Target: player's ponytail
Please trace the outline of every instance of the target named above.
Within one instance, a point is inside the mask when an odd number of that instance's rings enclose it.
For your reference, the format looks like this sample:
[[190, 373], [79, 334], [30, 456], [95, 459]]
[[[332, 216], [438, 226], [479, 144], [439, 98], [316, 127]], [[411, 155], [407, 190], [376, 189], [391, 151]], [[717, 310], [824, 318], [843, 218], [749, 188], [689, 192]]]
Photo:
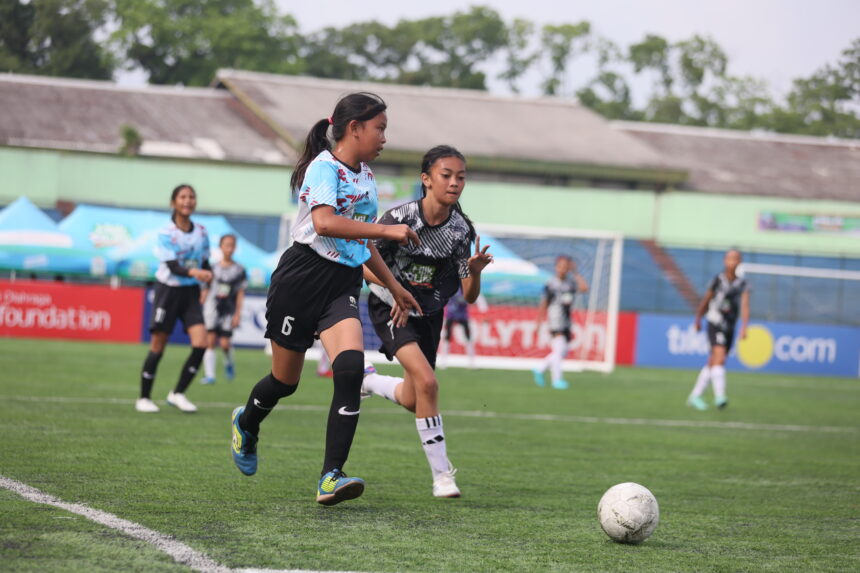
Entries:
[[[466, 163], [465, 156], [452, 146], [446, 145], [438, 145], [427, 151], [422, 159], [421, 172], [429, 176], [432, 166], [440, 159], [448, 157], [455, 157]], [[463, 218], [469, 229], [469, 242], [475, 241], [476, 233], [472, 221], [463, 211], [458, 200], [453, 207]], [[422, 197], [426, 196], [426, 187], [422, 184]]]
[[336, 105], [334, 111], [330, 117], [317, 121], [313, 126], [307, 136], [304, 149], [297, 162], [290, 181], [291, 190], [297, 193], [303, 181], [308, 166], [318, 154], [324, 150], [331, 150], [332, 142], [340, 141], [346, 134], [347, 129], [351, 121], [363, 122], [372, 119], [387, 109], [385, 102], [377, 95], [367, 92], [358, 92], [349, 94], [340, 99]]

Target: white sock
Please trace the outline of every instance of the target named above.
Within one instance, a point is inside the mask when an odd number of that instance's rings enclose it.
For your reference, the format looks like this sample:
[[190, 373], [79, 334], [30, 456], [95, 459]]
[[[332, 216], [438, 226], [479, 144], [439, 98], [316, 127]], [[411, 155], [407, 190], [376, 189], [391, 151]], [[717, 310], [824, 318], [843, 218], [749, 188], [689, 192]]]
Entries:
[[222, 349], [225, 357], [226, 364], [233, 364], [234, 356], [233, 348], [231, 345], [227, 350]]
[[468, 339], [466, 344], [468, 360], [469, 367], [473, 368], [475, 364], [475, 343], [473, 339]]
[[726, 383], [725, 370], [724, 366], [720, 365], [711, 367], [711, 375], [713, 382], [713, 387], [715, 398], [724, 398], [726, 394]]
[[206, 349], [203, 360], [204, 370], [204, 374], [206, 378], [215, 379], [216, 359], [216, 354], [214, 349]]
[[397, 404], [399, 404], [395, 396], [395, 390], [398, 385], [403, 382], [403, 378], [382, 375], [377, 373], [365, 375], [363, 385], [364, 389], [374, 394], [379, 395]]
[[447, 339], [443, 339], [440, 344], [439, 355], [437, 358], [437, 365], [444, 368], [447, 363], [447, 358], [449, 351], [449, 342]]
[[416, 427], [432, 472], [434, 479], [440, 474], [449, 471], [450, 465], [448, 460], [441, 415], [441, 414], [427, 418], [416, 418]]
[[707, 388], [712, 374], [710, 366], [705, 365], [699, 373], [693, 390], [690, 397], [698, 397], [702, 395]]
[[553, 381], [562, 379], [562, 361], [567, 352], [567, 340], [562, 336], [555, 336], [552, 341], [552, 348], [553, 350], [550, 356], [551, 361], [550, 366]]

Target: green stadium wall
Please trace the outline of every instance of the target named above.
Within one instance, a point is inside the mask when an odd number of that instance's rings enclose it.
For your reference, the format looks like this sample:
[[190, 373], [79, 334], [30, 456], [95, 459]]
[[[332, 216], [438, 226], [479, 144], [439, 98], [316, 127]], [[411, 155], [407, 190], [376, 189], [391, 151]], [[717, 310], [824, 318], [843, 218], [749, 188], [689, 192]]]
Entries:
[[[759, 214], [764, 211], [785, 213], [860, 216], [860, 202], [846, 202], [725, 195], [679, 191], [660, 193], [649, 191], [577, 188], [471, 181], [462, 198], [464, 210], [476, 221], [499, 224], [619, 231], [629, 238], [654, 239], [668, 245], [713, 248], [739, 247], [752, 250], [858, 256], [860, 252], [860, 236], [759, 230]], [[168, 207], [169, 191], [179, 182], [190, 182], [200, 193], [200, 211], [242, 215], [278, 216], [295, 211], [287, 192], [291, 170], [287, 167], [190, 159], [130, 158], [107, 154], [0, 146], [0, 204], [7, 204], [24, 194], [40, 207], [53, 207], [60, 201], [161, 209]], [[400, 194], [414, 182], [411, 178], [379, 177], [380, 186], [388, 186]]]

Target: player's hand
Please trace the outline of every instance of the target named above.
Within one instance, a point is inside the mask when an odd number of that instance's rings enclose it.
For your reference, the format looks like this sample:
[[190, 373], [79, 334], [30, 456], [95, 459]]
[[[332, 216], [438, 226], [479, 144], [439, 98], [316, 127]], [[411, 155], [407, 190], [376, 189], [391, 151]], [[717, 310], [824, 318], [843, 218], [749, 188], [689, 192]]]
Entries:
[[482, 250], [480, 244], [480, 236], [478, 235], [475, 242], [475, 253], [468, 259], [468, 266], [470, 275], [478, 275], [488, 265], [493, 262], [493, 255], [487, 252], [490, 247], [488, 244]]
[[236, 329], [237, 328], [238, 328], [241, 322], [241, 315], [237, 313], [233, 315], [232, 320], [232, 328]]
[[420, 239], [413, 229], [404, 224], [399, 224], [397, 225], [386, 225], [385, 227], [384, 238], [397, 242], [400, 246], [416, 246], [420, 245]]
[[694, 324], [694, 328], [697, 333], [701, 331], [701, 325], [700, 321], [696, 321]]
[[746, 339], [747, 335], [747, 328], [746, 326], [742, 326], [740, 335], [741, 339]]
[[394, 325], [399, 328], [405, 325], [408, 320], [411, 310], [413, 310], [419, 315], [424, 315], [420, 306], [413, 296], [403, 287], [399, 287], [395, 291], [391, 291], [394, 298], [395, 302], [390, 315], [394, 321]]
[[208, 270], [202, 269], [191, 269], [188, 274], [199, 281], [206, 283], [210, 282], [212, 279], [212, 272]]

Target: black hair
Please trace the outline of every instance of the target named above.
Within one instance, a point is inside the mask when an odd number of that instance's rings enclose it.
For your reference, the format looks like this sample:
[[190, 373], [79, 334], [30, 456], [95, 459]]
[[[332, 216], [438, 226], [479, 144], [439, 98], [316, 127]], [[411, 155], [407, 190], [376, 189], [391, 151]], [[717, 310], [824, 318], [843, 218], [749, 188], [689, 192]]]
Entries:
[[[422, 159], [421, 169], [421, 173], [430, 175], [430, 171], [433, 165], [440, 159], [448, 157], [454, 157], [460, 159], [465, 164], [466, 160], [462, 153], [452, 146], [448, 145], [438, 145], [426, 152]], [[469, 238], [470, 242], [474, 241], [476, 236], [476, 232], [473, 224], [470, 218], [464, 213], [458, 199], [453, 207], [464, 219], [469, 229]], [[426, 196], [426, 188], [422, 181], [422, 197]]]
[[560, 260], [566, 260], [570, 262], [574, 262], [573, 258], [569, 255], [565, 254], [558, 254], [556, 258], [556, 263]]
[[[181, 183], [175, 187], [172, 191], [170, 201], [172, 203], [175, 201], [180, 192], [184, 189], [188, 189], [196, 196], [196, 190], [189, 184]], [[175, 220], [175, 209], [171, 211], [171, 220]]]
[[227, 234], [222, 235], [219, 240], [219, 247], [223, 244], [224, 240], [228, 238], [232, 238], [234, 241], [234, 243], [237, 242], [237, 238], [235, 234], [231, 233], [227, 233]]
[[293, 191], [298, 191], [298, 187], [302, 184], [307, 167], [316, 156], [322, 151], [331, 148], [327, 135], [329, 124], [332, 129], [332, 137], [334, 141], [340, 141], [346, 134], [346, 129], [351, 121], [363, 122], [372, 119], [387, 109], [387, 105], [378, 95], [368, 92], [357, 92], [346, 95], [338, 101], [330, 118], [321, 119], [314, 124], [307, 136], [304, 149], [297, 162], [290, 181], [290, 186]]

